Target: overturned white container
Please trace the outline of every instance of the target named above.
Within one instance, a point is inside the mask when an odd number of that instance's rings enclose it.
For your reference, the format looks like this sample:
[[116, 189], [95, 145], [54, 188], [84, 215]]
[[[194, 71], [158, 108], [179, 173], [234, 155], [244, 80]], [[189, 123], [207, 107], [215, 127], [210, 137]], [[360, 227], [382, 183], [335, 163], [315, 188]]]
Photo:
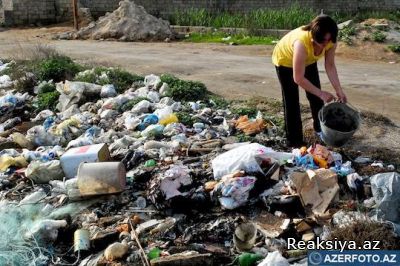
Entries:
[[125, 189], [126, 181], [126, 170], [124, 165], [120, 162], [100, 162], [96, 163], [81, 163], [79, 167], [77, 176], [78, 178], [78, 186], [81, 196], [88, 196], [97, 195], [112, 194], [121, 192]]
[[74, 178], [77, 174], [78, 169], [79, 165], [83, 162], [104, 162], [110, 160], [110, 155], [107, 144], [98, 144], [79, 147], [73, 148], [70, 149], [61, 156], [60, 160], [62, 168], [66, 178], [71, 179], [69, 178]]

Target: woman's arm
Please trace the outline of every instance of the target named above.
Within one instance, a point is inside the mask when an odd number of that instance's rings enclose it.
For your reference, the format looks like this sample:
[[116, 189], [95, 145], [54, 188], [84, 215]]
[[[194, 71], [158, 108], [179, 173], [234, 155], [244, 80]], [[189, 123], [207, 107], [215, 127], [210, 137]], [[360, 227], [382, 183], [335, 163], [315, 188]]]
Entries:
[[342, 88], [339, 80], [335, 63], [335, 53], [337, 44], [334, 45], [334, 46], [325, 53], [325, 69], [328, 77], [332, 85], [333, 86], [340, 101], [345, 102], [347, 102], [347, 98]]
[[313, 94], [321, 98], [324, 102], [328, 102], [333, 101], [334, 97], [331, 93], [327, 92], [321, 90], [315, 86], [304, 76], [305, 72], [306, 50], [303, 44], [299, 41], [295, 41], [294, 44], [293, 67], [293, 79], [297, 84], [308, 92]]

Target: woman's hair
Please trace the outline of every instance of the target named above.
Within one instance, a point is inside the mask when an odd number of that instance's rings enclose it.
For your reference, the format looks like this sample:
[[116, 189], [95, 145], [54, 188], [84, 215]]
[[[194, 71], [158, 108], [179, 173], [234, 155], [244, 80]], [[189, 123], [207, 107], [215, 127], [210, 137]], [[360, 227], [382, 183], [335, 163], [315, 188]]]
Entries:
[[331, 37], [331, 41], [336, 44], [338, 32], [338, 27], [336, 23], [332, 18], [327, 15], [320, 15], [315, 18], [307, 25], [301, 28], [306, 31], [310, 31], [314, 40], [319, 43], [323, 43], [325, 37], [327, 33], [330, 33]]

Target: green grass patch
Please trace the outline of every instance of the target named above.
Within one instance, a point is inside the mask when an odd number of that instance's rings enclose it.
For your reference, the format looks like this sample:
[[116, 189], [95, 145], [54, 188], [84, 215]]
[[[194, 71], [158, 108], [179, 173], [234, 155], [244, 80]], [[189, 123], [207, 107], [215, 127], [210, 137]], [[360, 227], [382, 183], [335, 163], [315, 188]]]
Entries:
[[400, 53], [400, 44], [395, 44], [393, 45], [389, 45], [388, 48], [389, 50], [395, 53]]
[[59, 96], [60, 96], [59, 92], [55, 91], [51, 92], [42, 93], [38, 94], [36, 103], [34, 104], [36, 105], [38, 110], [40, 111], [48, 109], [54, 111], [56, 110], [56, 106], [58, 102]]
[[278, 40], [274, 37], [264, 36], [250, 36], [243, 34], [237, 34], [231, 35], [226, 33], [220, 32], [212, 32], [208, 33], [191, 33], [188, 38], [184, 39], [188, 42], [203, 43], [222, 43], [229, 44], [231, 43], [241, 45], [272, 45], [274, 40]]
[[244, 14], [242, 13], [233, 13], [225, 12], [213, 13], [203, 9], [198, 9], [176, 10], [173, 15], [171, 15], [169, 19], [172, 24], [186, 26], [204, 26], [217, 28], [226, 27], [256, 29], [292, 29], [309, 23], [318, 13], [310, 8], [303, 7], [296, 3], [290, 7], [285, 9], [261, 9], [252, 11]]
[[231, 112], [237, 115], [242, 116], [246, 115], [250, 118], [251, 118], [255, 117], [257, 113], [257, 109], [254, 107], [246, 106], [242, 106], [244, 107], [236, 107], [232, 108]]
[[351, 45], [352, 43], [352, 41], [351, 36], [355, 36], [357, 32], [356, 31], [355, 27], [350, 25], [350, 26], [345, 27], [341, 30], [339, 32], [339, 40], [343, 41], [344, 42], [348, 45]]
[[77, 73], [83, 69], [83, 67], [77, 64], [70, 58], [66, 56], [57, 56], [51, 57], [37, 62], [37, 65], [33, 66], [34, 71], [37, 72], [37, 75], [40, 81], [44, 81], [53, 80], [54, 82], [58, 82], [63, 81], [67, 79], [71, 80]]
[[182, 80], [172, 75], [168, 74], [164, 74], [160, 76], [161, 82], [164, 82], [168, 84], [169, 88], [166, 93], [166, 96], [173, 98], [176, 101], [194, 101], [203, 100], [207, 98], [208, 91], [206, 87], [203, 83], [194, 81], [188, 81]]
[[230, 103], [229, 101], [228, 101], [224, 98], [220, 96], [216, 95], [210, 94], [208, 98], [209, 98], [209, 100], [210, 106], [215, 107], [219, 109], [225, 109], [229, 107]]
[[188, 111], [179, 111], [181, 112], [176, 112], [176, 115], [180, 123], [184, 124], [185, 126], [192, 127], [194, 122], [192, 114]]
[[[172, 25], [191, 26], [201, 26], [218, 28], [225, 27], [253, 29], [293, 29], [309, 23], [321, 11], [302, 6], [295, 2], [291, 7], [280, 9], [259, 9], [247, 13], [215, 12], [210, 12], [205, 9], [196, 9], [176, 10], [168, 19]], [[339, 23], [349, 20], [360, 22], [369, 18], [385, 18], [400, 23], [400, 10], [392, 11], [381, 11], [359, 10], [356, 12], [342, 12], [326, 13], [331, 16]]]
[[386, 34], [381, 31], [376, 31], [371, 34], [371, 39], [376, 42], [381, 43], [385, 42], [386, 38]]

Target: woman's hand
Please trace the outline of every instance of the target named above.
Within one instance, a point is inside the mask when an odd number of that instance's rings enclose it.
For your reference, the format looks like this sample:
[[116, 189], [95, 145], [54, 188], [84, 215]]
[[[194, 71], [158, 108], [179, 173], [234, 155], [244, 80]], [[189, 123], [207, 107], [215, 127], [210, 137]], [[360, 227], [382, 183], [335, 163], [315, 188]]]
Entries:
[[325, 91], [321, 91], [319, 96], [324, 102], [325, 103], [331, 102], [331, 101], [336, 99], [333, 94], [330, 93]]
[[345, 103], [347, 102], [347, 98], [344, 92], [343, 93], [343, 89], [342, 91], [341, 89], [336, 92], [336, 93], [338, 97], [339, 102]]

